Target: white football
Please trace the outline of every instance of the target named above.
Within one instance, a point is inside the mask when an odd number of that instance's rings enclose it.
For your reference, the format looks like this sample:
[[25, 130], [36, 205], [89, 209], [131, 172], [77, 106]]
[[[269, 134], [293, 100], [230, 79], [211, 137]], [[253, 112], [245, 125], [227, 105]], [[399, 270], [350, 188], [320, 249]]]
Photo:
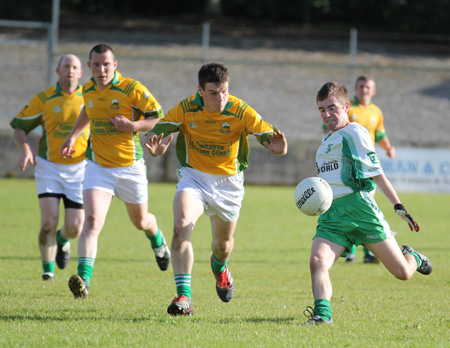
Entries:
[[305, 214], [311, 216], [316, 216], [325, 213], [331, 205], [333, 198], [333, 193], [329, 184], [321, 178], [317, 177], [308, 177], [300, 182], [297, 186], [294, 193], [294, 201], [299, 210]]

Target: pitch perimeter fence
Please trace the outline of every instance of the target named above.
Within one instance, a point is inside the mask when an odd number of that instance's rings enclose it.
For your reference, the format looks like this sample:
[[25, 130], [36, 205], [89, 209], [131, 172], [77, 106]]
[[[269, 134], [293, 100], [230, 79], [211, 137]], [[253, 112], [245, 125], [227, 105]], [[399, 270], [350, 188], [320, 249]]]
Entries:
[[[88, 53], [92, 46], [101, 42], [110, 44], [114, 49], [119, 62], [118, 70], [125, 75], [139, 80], [148, 87], [166, 111], [183, 99], [194, 93], [197, 87], [197, 73], [206, 56], [209, 61], [221, 61], [229, 67], [231, 74], [230, 94], [241, 97], [259, 112], [263, 118], [285, 132], [290, 144], [290, 151], [287, 157], [268, 156], [265, 149], [252, 141], [251, 162], [246, 174], [246, 183], [263, 184], [294, 184], [304, 177], [315, 174], [314, 154], [322, 135], [320, 118], [315, 102], [316, 91], [327, 81], [337, 81], [346, 84], [352, 92], [354, 78], [362, 73], [373, 76], [377, 83], [377, 93], [373, 100], [383, 110], [388, 134], [394, 146], [429, 148], [450, 148], [448, 113], [450, 109], [450, 50], [447, 39], [415, 36], [377, 35], [359, 34], [356, 47], [351, 47], [349, 33], [314, 32], [270, 29], [249, 29], [210, 27], [208, 52], [202, 44], [204, 26], [190, 26], [174, 24], [165, 26], [116, 30], [109, 27], [98, 27], [94, 30], [81, 30], [75, 26], [61, 26], [54, 64], [61, 54], [76, 53], [83, 62], [83, 84], [91, 77], [87, 67]], [[0, 64], [2, 72], [0, 76], [0, 99], [1, 103], [0, 122], [0, 176], [32, 176], [31, 168], [24, 173], [19, 173], [16, 167], [17, 153], [12, 142], [10, 121], [34, 95], [47, 87], [48, 52], [46, 31], [36, 29], [4, 29], [0, 30]], [[177, 163], [173, 145], [165, 158], [148, 159], [150, 181], [174, 181]]]

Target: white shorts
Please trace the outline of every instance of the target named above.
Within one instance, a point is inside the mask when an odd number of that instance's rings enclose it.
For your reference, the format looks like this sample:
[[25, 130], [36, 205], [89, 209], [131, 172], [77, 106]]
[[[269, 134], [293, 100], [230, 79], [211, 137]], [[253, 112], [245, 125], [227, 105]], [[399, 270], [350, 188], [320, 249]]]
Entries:
[[63, 164], [58, 164], [47, 160], [36, 155], [35, 180], [38, 195], [50, 193], [53, 194], [64, 194], [69, 200], [83, 205], [82, 187], [85, 171], [86, 161], [84, 160], [76, 164], [67, 165]]
[[147, 169], [143, 160], [140, 161], [130, 166], [113, 168], [108, 168], [102, 167], [98, 164], [88, 159], [86, 169], [85, 178], [83, 186], [83, 190], [92, 189], [106, 192], [116, 196], [123, 201], [127, 203], [137, 204], [141, 204], [148, 201], [148, 192]]
[[243, 174], [241, 173], [234, 175], [215, 175], [199, 171], [191, 168], [183, 167], [177, 171], [178, 178], [177, 191], [185, 191], [191, 193], [202, 202], [207, 216], [218, 215], [223, 221], [232, 222], [238, 219], [241, 206], [244, 195]]

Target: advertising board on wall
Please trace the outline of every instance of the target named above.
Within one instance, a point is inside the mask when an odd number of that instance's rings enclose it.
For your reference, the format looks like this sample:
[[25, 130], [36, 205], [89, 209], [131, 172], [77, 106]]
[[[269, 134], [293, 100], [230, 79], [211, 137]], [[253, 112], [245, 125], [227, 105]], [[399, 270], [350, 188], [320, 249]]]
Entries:
[[417, 192], [450, 193], [450, 149], [407, 148], [400, 147], [396, 148], [396, 154], [394, 159], [387, 158], [383, 149], [377, 147], [377, 152], [386, 176], [391, 182], [397, 192]]

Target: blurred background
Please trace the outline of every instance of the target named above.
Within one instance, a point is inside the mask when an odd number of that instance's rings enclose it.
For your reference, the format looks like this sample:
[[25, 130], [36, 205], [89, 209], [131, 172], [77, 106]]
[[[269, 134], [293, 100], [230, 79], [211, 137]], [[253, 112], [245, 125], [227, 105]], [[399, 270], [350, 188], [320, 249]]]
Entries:
[[[243, 99], [259, 112], [264, 119], [284, 131], [291, 146], [286, 157], [267, 156], [266, 150], [257, 144], [252, 144], [250, 166], [246, 173], [246, 183], [292, 185], [305, 177], [315, 175], [315, 152], [322, 138], [321, 121], [315, 102], [316, 91], [326, 82], [333, 80], [347, 85], [352, 95], [355, 78], [362, 74], [372, 75], [377, 82], [377, 93], [372, 101], [382, 109], [389, 138], [399, 150], [396, 162], [387, 163], [393, 178], [397, 174], [399, 183], [404, 182], [402, 175], [415, 175], [417, 179], [406, 180], [406, 189], [417, 190], [418, 175], [436, 174], [422, 190], [429, 190], [433, 180], [432, 191], [450, 192], [450, 141], [448, 115], [450, 108], [450, 0], [365, 0], [268, 0], [140, 1], [49, 0], [16, 2], [0, 0], [0, 176], [32, 176], [32, 167], [22, 174], [17, 168], [17, 153], [12, 142], [12, 130], [8, 124], [33, 96], [56, 81], [54, 70], [60, 56], [67, 53], [78, 54], [84, 65], [83, 84], [91, 77], [86, 64], [89, 51], [96, 43], [109, 43], [115, 51], [119, 64], [118, 69], [123, 75], [137, 79], [147, 86], [166, 111], [197, 90], [197, 71], [205, 61], [220, 61], [229, 67], [231, 74], [230, 93]], [[177, 164], [173, 151], [161, 159], [148, 159], [150, 181], [174, 181]], [[414, 158], [415, 149], [424, 154], [422, 158]], [[413, 154], [402, 158], [402, 153]]]

